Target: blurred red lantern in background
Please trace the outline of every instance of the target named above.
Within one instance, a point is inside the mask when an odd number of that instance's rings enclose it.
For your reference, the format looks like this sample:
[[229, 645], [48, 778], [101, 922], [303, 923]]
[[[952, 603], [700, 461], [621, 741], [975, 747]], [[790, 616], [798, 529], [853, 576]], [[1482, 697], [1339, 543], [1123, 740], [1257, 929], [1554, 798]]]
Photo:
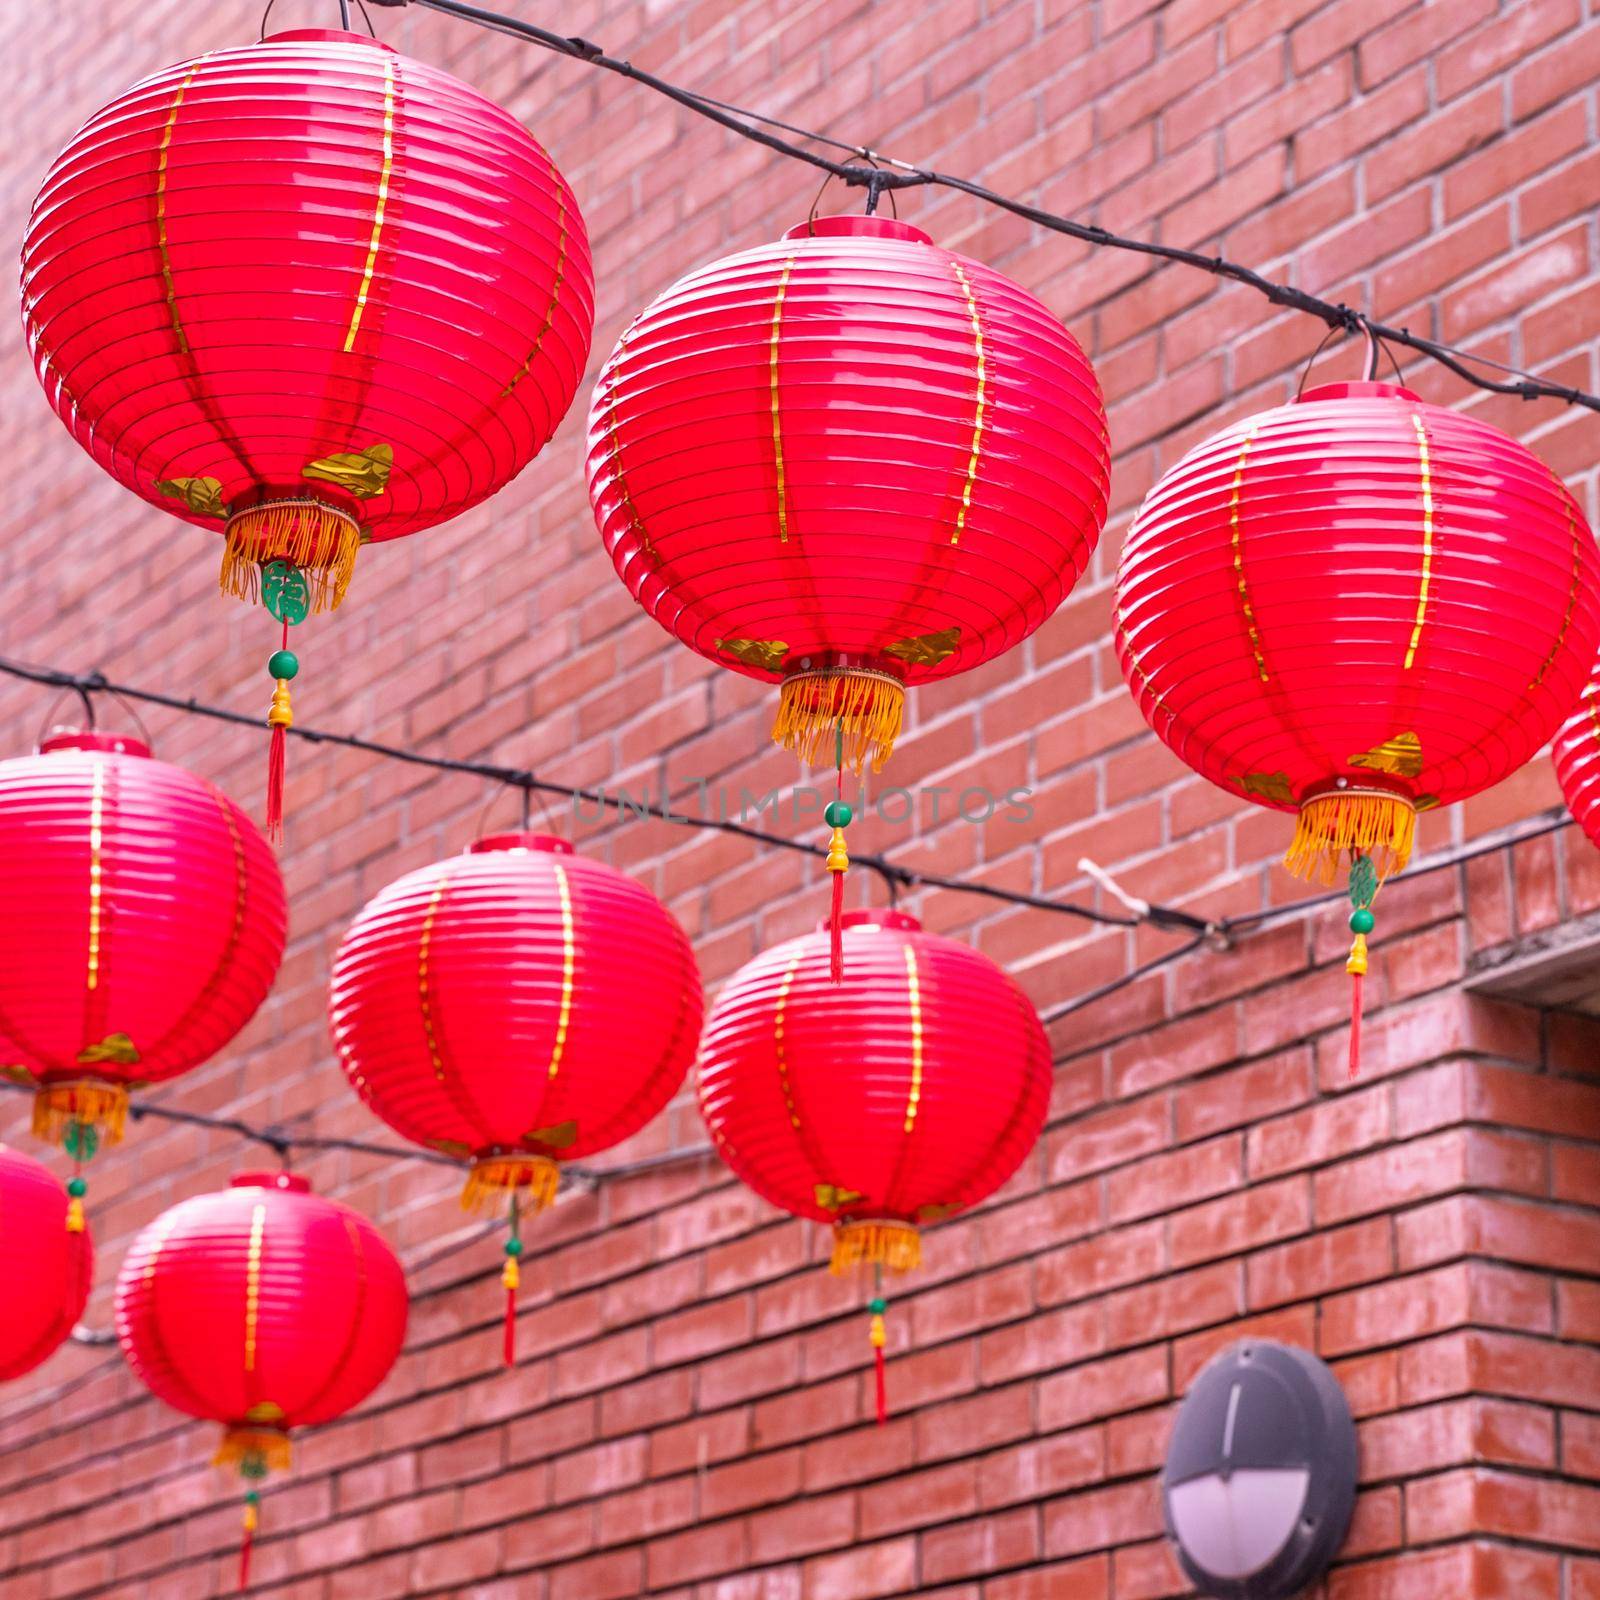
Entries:
[[1470, 797], [1504, 778], [1539, 750], [1575, 702], [1600, 647], [1600, 556], [1583, 515], [1557, 476], [1524, 446], [1474, 417], [1432, 406], [1395, 384], [1331, 384], [1235, 424], [1195, 448], [1152, 489], [1126, 537], [1117, 584], [1117, 637], [1124, 673], [1147, 721], [1176, 754], [1212, 782], [1257, 804], [1298, 814], [1286, 867], [1325, 884], [1350, 860], [1356, 1020], [1374, 895], [1384, 878], [1410, 858], [1416, 812]]
[[[829, 938], [821, 931], [779, 944], [748, 963], [723, 988], [707, 1017], [698, 1075], [701, 1110], [716, 1147], [739, 1178], [765, 1199], [796, 1216], [830, 1224], [834, 1232], [832, 1271], [842, 1272], [862, 1263], [904, 1272], [920, 1264], [920, 1226], [958, 1214], [995, 1191], [1015, 1172], [1037, 1140], [1048, 1111], [1053, 1076], [1046, 1034], [1032, 1005], [1004, 971], [967, 945], [925, 932], [914, 918], [896, 911], [860, 910], [844, 916], [848, 961], [842, 983], [831, 980]], [[873, 1301], [882, 1417], [882, 1285]]]
[[0, 1381], [15, 1378], [37, 1367], [64, 1342], [84, 1312], [93, 1279], [93, 1247], [76, 1199], [48, 1169], [30, 1157], [0, 1144], [0, 1281], [6, 1285], [6, 1310], [0, 1321]]
[[52, 734], [37, 755], [0, 762], [0, 1054], [9, 1076], [36, 1087], [33, 1127], [39, 1137], [60, 1142], [80, 1161], [122, 1136], [130, 1088], [168, 1080], [207, 1060], [234, 1037], [264, 1000], [278, 970], [286, 935], [286, 895], [274, 854], [247, 816], [220, 790], [183, 769], [151, 758], [147, 745], [124, 735], [77, 731]]
[[1583, 691], [1576, 709], [1556, 734], [1552, 752], [1558, 780], [1570, 811], [1592, 843], [1600, 847], [1600, 682], [1592, 680]]
[[534, 832], [480, 838], [468, 852], [406, 875], [376, 895], [351, 923], [333, 963], [330, 994], [331, 1029], [342, 1067], [367, 1105], [406, 1139], [472, 1163], [463, 1203], [469, 1206], [509, 1195], [512, 1225], [504, 1273], [507, 1296], [506, 1360], [513, 1360], [512, 1319], [519, 1280], [519, 1203], [541, 1208], [554, 1202], [562, 1163], [609, 1149], [643, 1128], [678, 1092], [693, 1058], [702, 1016], [701, 986], [692, 951], [679, 925], [645, 887], [601, 862], [575, 855], [566, 840]]
[[409, 1300], [401, 1265], [381, 1234], [367, 1219], [342, 1204], [311, 1194], [306, 1179], [286, 1173], [244, 1173], [225, 1191], [191, 1197], [170, 1208], [138, 1235], [124, 1260], [116, 1287], [116, 1328], [123, 1353], [140, 1381], [159, 1399], [188, 1415], [221, 1423], [225, 1430], [214, 1464], [236, 1467], [248, 1485], [239, 1586], [245, 1587], [262, 1479], [290, 1465], [290, 1429], [331, 1421], [364, 1400], [385, 1377], [402, 1349]]
[[[548, 441], [577, 392], [593, 330], [593, 278], [585, 230], [570, 189], [544, 150], [514, 118], [456, 78], [353, 33], [303, 29], [209, 54], [154, 74], [105, 105], [71, 140], [42, 183], [23, 241], [24, 326], [40, 382], [67, 428], [104, 470], [155, 506], [224, 535], [223, 590], [263, 602], [285, 626], [343, 598], [359, 547], [427, 529], [486, 499], [514, 477]], [[294, 657], [274, 656], [275, 777], [279, 775]]]
[[[589, 486], [604, 544], [640, 606], [686, 645], [723, 666], [782, 687], [774, 737], [811, 763], [882, 767], [900, 730], [905, 687], [972, 669], [1025, 639], [1060, 605], [1089, 560], [1106, 517], [1110, 455], [1103, 404], [1094, 372], [1071, 335], [1035, 296], [986, 265], [938, 248], [911, 224], [879, 216], [816, 218], [774, 243], [727, 257], [688, 274], [634, 319], [598, 377], [590, 415]], [[845, 808], [837, 813], [828, 865], [837, 877], [846, 869]]]

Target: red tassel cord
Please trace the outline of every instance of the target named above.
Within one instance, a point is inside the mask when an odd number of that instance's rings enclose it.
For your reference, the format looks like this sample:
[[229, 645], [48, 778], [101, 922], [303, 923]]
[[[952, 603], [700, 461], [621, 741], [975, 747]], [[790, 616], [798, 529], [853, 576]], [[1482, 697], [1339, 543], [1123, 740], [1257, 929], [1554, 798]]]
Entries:
[[503, 1344], [503, 1363], [510, 1368], [516, 1364], [516, 1327], [517, 1295], [520, 1284], [519, 1260], [523, 1247], [519, 1232], [518, 1198], [513, 1193], [510, 1203], [510, 1235], [505, 1244], [505, 1260], [501, 1280], [506, 1292]]
[[831, 831], [826, 867], [832, 877], [830, 922], [830, 977], [835, 984], [841, 982], [843, 974], [842, 931], [844, 879], [850, 865], [844, 829], [853, 818], [853, 810], [842, 797], [843, 777], [842, 750], [843, 730], [841, 721], [836, 728], [836, 762], [837, 776], [836, 797], [825, 809], [824, 818]]
[[886, 1334], [884, 1319], [886, 1302], [883, 1296], [881, 1267], [875, 1267], [875, 1294], [868, 1304], [871, 1317], [869, 1337], [874, 1353], [875, 1401], [876, 1422], [880, 1427], [887, 1423], [887, 1403], [885, 1354]]
[[1364, 979], [1368, 970], [1367, 935], [1373, 931], [1375, 920], [1371, 907], [1379, 886], [1378, 874], [1369, 856], [1358, 856], [1352, 864], [1349, 882], [1349, 893], [1353, 908], [1348, 922], [1354, 936], [1346, 967], [1351, 979], [1351, 1021], [1348, 1065], [1350, 1078], [1353, 1082], [1359, 1074], [1360, 1062]]
[[268, 671], [276, 682], [267, 719], [272, 731], [270, 740], [266, 810], [266, 832], [272, 843], [282, 842], [287, 731], [294, 724], [289, 684], [299, 671], [298, 658], [288, 648], [289, 623], [286, 619], [283, 625], [282, 647], [269, 658]]
[[260, 1496], [258, 1490], [252, 1489], [246, 1493], [239, 1557], [238, 1587], [241, 1592], [249, 1588], [251, 1561], [255, 1533], [258, 1525]]

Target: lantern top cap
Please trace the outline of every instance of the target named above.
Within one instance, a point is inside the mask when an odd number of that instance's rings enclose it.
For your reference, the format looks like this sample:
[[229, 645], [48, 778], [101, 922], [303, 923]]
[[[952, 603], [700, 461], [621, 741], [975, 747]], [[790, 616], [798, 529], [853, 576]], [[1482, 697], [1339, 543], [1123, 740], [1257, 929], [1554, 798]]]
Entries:
[[814, 218], [790, 228], [782, 235], [786, 241], [814, 237], [833, 237], [850, 236], [892, 239], [928, 245], [933, 244], [930, 236], [915, 226], [890, 216], [841, 214]]
[[309, 1180], [300, 1174], [288, 1172], [247, 1171], [234, 1175], [229, 1187], [240, 1188], [263, 1188], [295, 1193], [309, 1193], [311, 1189]]
[[[902, 911], [885, 908], [860, 908], [842, 913], [841, 926], [846, 930], [856, 927], [883, 928], [911, 932], [921, 932], [921, 925], [918, 919]], [[828, 923], [818, 925], [825, 930]]]
[[484, 836], [474, 841], [467, 849], [470, 854], [515, 851], [537, 851], [570, 856], [575, 852], [571, 842], [559, 836], [543, 832], [517, 831]]
[[85, 750], [120, 754], [143, 758], [151, 757], [151, 749], [147, 743], [133, 736], [93, 729], [57, 728], [51, 730], [38, 744], [38, 754], [46, 754], [68, 750]]
[[392, 54], [397, 54], [393, 47], [368, 35], [339, 29], [321, 29], [310, 28], [280, 31], [264, 37], [258, 43], [301, 42], [322, 41], [359, 44], [369, 48], [376, 48]]
[[1348, 399], [1380, 398], [1420, 403], [1421, 397], [1409, 389], [1397, 384], [1372, 381], [1352, 381], [1322, 384], [1307, 390], [1297, 397], [1295, 403]]

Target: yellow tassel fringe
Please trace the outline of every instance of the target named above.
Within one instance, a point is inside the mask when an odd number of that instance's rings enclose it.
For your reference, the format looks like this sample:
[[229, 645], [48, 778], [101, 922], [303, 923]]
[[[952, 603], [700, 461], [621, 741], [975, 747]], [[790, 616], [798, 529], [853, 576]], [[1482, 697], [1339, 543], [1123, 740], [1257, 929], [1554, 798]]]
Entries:
[[1355, 787], [1318, 794], [1301, 803], [1295, 835], [1283, 864], [1295, 876], [1333, 886], [1346, 855], [1369, 855], [1381, 881], [1407, 866], [1414, 843], [1416, 808], [1410, 797], [1392, 790]]
[[305, 573], [310, 590], [311, 613], [338, 608], [348, 588], [361, 542], [360, 527], [351, 515], [323, 502], [308, 498], [268, 502], [236, 512], [224, 527], [225, 549], [219, 583], [224, 594], [251, 602], [259, 600], [261, 564], [277, 559], [289, 561]]
[[914, 1270], [921, 1265], [920, 1235], [917, 1229], [909, 1224], [894, 1220], [843, 1221], [835, 1225], [835, 1239], [829, 1271], [837, 1276], [863, 1264], [878, 1264], [896, 1272]]
[[279, 1429], [248, 1426], [227, 1427], [211, 1464], [218, 1468], [239, 1467], [248, 1457], [259, 1456], [270, 1471], [288, 1471], [292, 1461], [292, 1446], [288, 1434]]
[[479, 1210], [496, 1204], [509, 1193], [515, 1193], [521, 1201], [535, 1209], [545, 1209], [555, 1202], [560, 1180], [559, 1164], [553, 1160], [539, 1155], [514, 1155], [481, 1159], [474, 1163], [462, 1192], [461, 1205], [464, 1210]]
[[869, 760], [874, 771], [881, 771], [901, 730], [905, 687], [893, 676], [867, 668], [833, 667], [795, 673], [782, 680], [778, 713], [772, 732], [773, 741], [791, 750], [807, 765], [833, 765], [838, 732], [842, 723], [844, 764], [859, 776]]
[[69, 1122], [93, 1124], [103, 1145], [119, 1144], [124, 1134], [129, 1101], [127, 1090], [121, 1085], [97, 1082], [43, 1084], [35, 1092], [32, 1116], [32, 1131], [36, 1137], [50, 1144], [61, 1144]]

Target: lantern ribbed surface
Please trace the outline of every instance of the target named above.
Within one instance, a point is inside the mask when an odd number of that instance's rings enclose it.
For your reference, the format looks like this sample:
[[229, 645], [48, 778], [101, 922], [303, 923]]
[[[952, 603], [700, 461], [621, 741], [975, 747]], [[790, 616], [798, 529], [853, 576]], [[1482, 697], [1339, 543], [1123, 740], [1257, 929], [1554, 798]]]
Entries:
[[1577, 707], [1556, 734], [1552, 751], [1557, 777], [1570, 811], [1592, 843], [1600, 847], [1600, 679], [1586, 685]]
[[856, 911], [844, 915], [844, 978], [832, 982], [828, 934], [810, 933], [765, 951], [731, 978], [709, 1011], [697, 1074], [702, 1114], [720, 1154], [748, 1187], [786, 1212], [837, 1225], [836, 1268], [868, 1259], [903, 1268], [917, 1261], [916, 1226], [965, 1210], [997, 1189], [1020, 1165], [1042, 1131], [1053, 1077], [1046, 1037], [1034, 1008], [1006, 973], [970, 947], [921, 930], [915, 919], [894, 911]]
[[91, 733], [62, 733], [44, 741], [39, 754], [0, 763], [0, 1056], [17, 1079], [40, 1084], [35, 1130], [52, 1137], [66, 1120], [103, 1121], [117, 1136], [127, 1088], [170, 1079], [211, 1057], [237, 1034], [267, 995], [281, 961], [286, 933], [285, 889], [274, 855], [245, 813], [215, 787], [183, 769], [150, 757], [147, 746], [123, 736]]
[[246, 1173], [225, 1190], [191, 1197], [166, 1211], [138, 1235], [125, 1258], [117, 1280], [115, 1316], [118, 1340], [137, 1377], [158, 1399], [191, 1416], [217, 1421], [243, 1438], [258, 1433], [265, 1439], [338, 1417], [366, 1398], [385, 1376], [402, 1348], [409, 1300], [400, 1263], [381, 1234], [367, 1219], [343, 1204], [311, 1194], [305, 1179], [287, 1174]]
[[1105, 414], [1095, 374], [1075, 341], [1037, 298], [987, 266], [938, 248], [913, 226], [878, 216], [825, 218], [688, 274], [649, 306], [627, 330], [597, 380], [590, 416], [590, 491], [604, 543], [634, 599], [682, 642], [717, 663], [785, 687], [777, 734], [809, 760], [832, 760], [835, 726], [843, 714], [850, 759], [882, 761], [898, 727], [903, 686], [964, 672], [1020, 642], [1056, 609], [1088, 562], [1105, 519], [1110, 467]]
[[585, 229], [570, 189], [543, 149], [514, 118], [456, 78], [357, 34], [308, 29], [205, 55], [152, 75], [105, 106], [74, 137], [45, 178], [23, 241], [23, 315], [35, 369], [71, 433], [106, 471], [154, 505], [229, 536], [224, 587], [254, 596], [257, 562], [281, 556], [313, 574], [317, 603], [338, 603], [359, 542], [392, 539], [439, 523], [495, 493], [531, 460], [562, 420], [583, 374], [593, 327], [593, 278]]
[[1539, 750], [1577, 700], [1600, 645], [1600, 557], [1582, 513], [1557, 477], [1524, 446], [1472, 416], [1438, 408], [1391, 384], [1354, 383], [1309, 390], [1302, 399], [1236, 423], [1194, 449], [1151, 490], [1126, 539], [1117, 586], [1118, 641], [1124, 673], [1147, 721], [1181, 759], [1223, 789], [1268, 807], [1301, 813], [1290, 868], [1331, 882], [1343, 852], [1370, 854], [1380, 874], [1405, 865], [1415, 812], [1463, 799], [1501, 780]]
[[369, 1107], [400, 1134], [420, 1144], [474, 1161], [475, 1181], [488, 1190], [530, 1188], [538, 1201], [551, 1199], [558, 1162], [603, 1151], [641, 1129], [678, 1092], [693, 1057], [702, 1015], [701, 988], [692, 950], [676, 921], [643, 885], [549, 835], [515, 833], [481, 838], [469, 852], [408, 874], [379, 893], [352, 922], [334, 960], [329, 1001], [333, 1035], [343, 1069]]
[[93, 1279], [93, 1249], [88, 1231], [68, 1228], [69, 1199], [64, 1185], [50, 1170], [29, 1156], [0, 1144], [0, 1283], [5, 1284], [5, 1313], [0, 1318], [0, 1381], [15, 1378], [40, 1365], [64, 1342], [84, 1312]]

